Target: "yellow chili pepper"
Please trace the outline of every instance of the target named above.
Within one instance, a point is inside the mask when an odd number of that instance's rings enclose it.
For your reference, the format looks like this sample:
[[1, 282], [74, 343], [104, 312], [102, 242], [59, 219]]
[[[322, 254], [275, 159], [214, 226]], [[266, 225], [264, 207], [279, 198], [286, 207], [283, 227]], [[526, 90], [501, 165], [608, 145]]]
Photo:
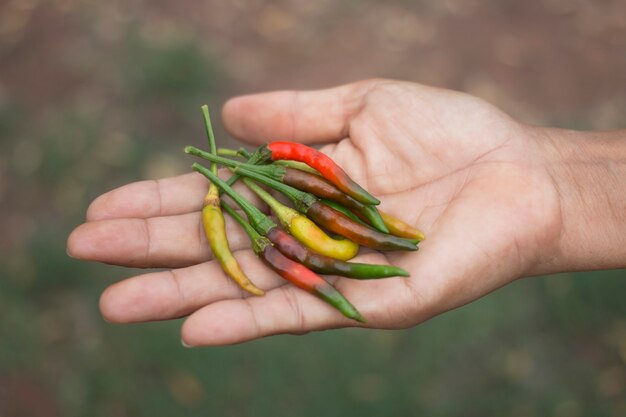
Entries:
[[419, 230], [409, 225], [401, 220], [394, 217], [380, 210], [378, 210], [385, 224], [389, 230], [390, 234], [401, 237], [412, 239], [417, 239], [421, 241], [425, 239], [425, 235]]
[[[256, 295], [263, 295], [264, 291], [256, 287], [250, 280], [243, 271], [237, 261], [231, 253], [225, 230], [225, 224], [224, 217], [219, 204], [219, 198], [215, 199], [210, 191], [205, 198], [205, 205], [202, 211], [202, 218], [204, 229], [212, 251], [215, 257], [220, 263], [224, 271], [236, 282], [245, 290]], [[211, 190], [214, 184], [211, 184]]]
[[[264, 291], [256, 287], [245, 274], [230, 250], [226, 233], [224, 217], [220, 207], [219, 188], [211, 181], [208, 192], [205, 197], [202, 212], [202, 221], [206, 235], [213, 253], [215, 257], [221, 265], [226, 274], [239, 284], [241, 288], [255, 295], [263, 295]], [[216, 154], [215, 142], [211, 125], [208, 106], [204, 105], [202, 108], [212, 153]], [[212, 164], [211, 169], [213, 173], [217, 175], [217, 164]]]
[[345, 261], [353, 258], [358, 252], [359, 248], [358, 244], [348, 239], [334, 239], [329, 236], [312, 221], [292, 208], [285, 206], [252, 181], [244, 177], [244, 182], [262, 199], [270, 206], [284, 227], [298, 240], [306, 246], [316, 252], [339, 260]]

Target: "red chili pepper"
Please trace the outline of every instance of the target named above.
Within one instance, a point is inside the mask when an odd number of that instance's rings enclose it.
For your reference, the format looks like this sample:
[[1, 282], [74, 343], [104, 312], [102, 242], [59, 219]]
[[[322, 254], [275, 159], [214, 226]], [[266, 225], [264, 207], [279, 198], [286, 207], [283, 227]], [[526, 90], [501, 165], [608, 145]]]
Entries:
[[374, 197], [358, 184], [350, 178], [346, 172], [334, 162], [331, 158], [315, 149], [305, 145], [293, 142], [272, 142], [260, 148], [262, 154], [265, 147], [267, 155], [273, 160], [293, 160], [305, 163], [316, 170], [325, 178], [337, 186], [340, 190], [365, 204], [372, 204], [376, 205], [381, 202]]
[[312, 293], [337, 308], [344, 316], [363, 323], [367, 322], [351, 303], [336, 289], [318, 275], [304, 266], [288, 258], [272, 245], [266, 245], [262, 254], [262, 259], [280, 275], [284, 278], [300, 288]]

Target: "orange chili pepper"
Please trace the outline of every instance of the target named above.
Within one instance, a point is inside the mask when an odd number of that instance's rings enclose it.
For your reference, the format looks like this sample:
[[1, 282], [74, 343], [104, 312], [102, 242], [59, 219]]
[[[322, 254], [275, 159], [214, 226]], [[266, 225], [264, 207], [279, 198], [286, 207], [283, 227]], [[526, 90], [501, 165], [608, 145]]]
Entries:
[[260, 148], [262, 154], [273, 160], [293, 160], [305, 163], [319, 172], [325, 178], [337, 186], [340, 190], [361, 202], [365, 204], [372, 204], [376, 205], [381, 202], [370, 194], [362, 187], [350, 178], [346, 172], [329, 157], [313, 148], [299, 143], [293, 142], [277, 141], [279, 142], [272, 142]]

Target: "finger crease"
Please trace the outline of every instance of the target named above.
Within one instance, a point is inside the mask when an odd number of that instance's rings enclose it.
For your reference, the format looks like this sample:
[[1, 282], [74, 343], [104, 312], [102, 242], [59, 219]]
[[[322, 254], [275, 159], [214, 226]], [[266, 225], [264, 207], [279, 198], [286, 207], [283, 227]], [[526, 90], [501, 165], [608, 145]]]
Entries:
[[259, 337], [263, 336], [262, 332], [262, 328], [258, 320], [258, 318], [251, 303], [249, 298], [243, 298], [242, 300], [247, 308], [251, 317], [252, 317], [252, 323], [255, 330], [256, 335], [254, 336]]
[[186, 305], [186, 300], [187, 298], [183, 290], [183, 286], [181, 284], [181, 278], [178, 274], [176, 270], [170, 270], [170, 276], [173, 280], [180, 303], [179, 304], [183, 306]]
[[161, 189], [162, 185], [162, 183], [160, 179], [158, 179], [153, 182], [155, 182], [156, 190], [158, 205], [157, 215], [162, 217], [163, 209], [163, 194]]
[[151, 258], [152, 252], [152, 234], [150, 224], [151, 218], [147, 218], [149, 219], [143, 219], [143, 222], [145, 231], [145, 235], [147, 240], [146, 243], [145, 260], [148, 264], [149, 263]]
[[306, 329], [306, 318], [302, 309], [300, 305], [297, 300], [297, 295], [295, 294], [296, 288], [289, 286], [285, 286], [283, 292], [286, 301], [294, 315], [295, 320], [295, 329]]

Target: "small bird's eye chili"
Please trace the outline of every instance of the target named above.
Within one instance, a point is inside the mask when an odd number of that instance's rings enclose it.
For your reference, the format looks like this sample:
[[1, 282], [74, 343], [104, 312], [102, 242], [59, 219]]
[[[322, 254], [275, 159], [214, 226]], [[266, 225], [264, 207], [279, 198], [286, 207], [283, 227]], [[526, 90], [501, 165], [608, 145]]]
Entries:
[[408, 272], [401, 268], [391, 265], [371, 264], [341, 261], [313, 252], [304, 246], [292, 236], [280, 228], [275, 228], [270, 230], [266, 236], [284, 255], [293, 260], [301, 263], [317, 273], [335, 275], [358, 279], [373, 279], [398, 276], [407, 277], [409, 276]]
[[282, 277], [300, 288], [315, 295], [337, 309], [346, 317], [359, 322], [365, 323], [366, 321], [356, 308], [334, 287], [314, 272], [302, 265], [288, 258], [275, 248], [269, 240], [261, 235], [233, 209], [225, 203], [224, 208], [244, 229], [252, 241], [252, 247], [255, 252], [265, 263]]
[[285, 256], [278, 250], [271, 245], [267, 245], [264, 250], [261, 258], [280, 275], [284, 278], [300, 288], [312, 293], [336, 308], [346, 317], [362, 323], [366, 323], [366, 321], [356, 308], [334, 287], [312, 271], [303, 265], [293, 261]]
[[[206, 236], [215, 257], [221, 265], [226, 274], [232, 278], [240, 287], [249, 292], [256, 295], [262, 295], [265, 293], [253, 284], [243, 271], [231, 252], [229, 246], [225, 228], [225, 224], [223, 214], [220, 207], [219, 190], [216, 184], [211, 182], [208, 193], [206, 194], [202, 211], [202, 220]], [[215, 153], [215, 142], [211, 125], [208, 106], [204, 105], [202, 109], [204, 115], [206, 128], [209, 139], [211, 151]], [[217, 164], [212, 164], [211, 169], [217, 174]]]
[[413, 251], [418, 249], [416, 243], [410, 240], [387, 234], [382, 233], [354, 221], [343, 214], [327, 206], [320, 201], [316, 201], [309, 208], [306, 215], [319, 225], [333, 232], [346, 237], [364, 246], [380, 250], [409, 250]]
[[293, 142], [272, 142], [259, 148], [260, 152], [264, 155], [266, 159], [277, 160], [293, 160], [305, 163], [319, 172], [322, 176], [330, 181], [337, 186], [340, 190], [365, 204], [372, 204], [376, 205], [381, 202], [374, 197], [358, 184], [350, 178], [346, 172], [334, 162], [331, 158], [315, 149], [305, 145]]
[[202, 211], [202, 217], [204, 229], [212, 251], [215, 257], [221, 265], [226, 274], [230, 277], [243, 289], [253, 294], [260, 296], [264, 294], [264, 291], [255, 286], [242, 270], [239, 264], [230, 251], [228, 240], [226, 235], [223, 231], [225, 230], [225, 224], [223, 215], [220, 209], [211, 202], [204, 207]]
[[281, 203], [268, 193], [248, 178], [243, 178], [244, 183], [264, 201], [274, 212], [285, 229], [289, 230], [292, 235], [306, 246], [316, 252], [338, 260], [346, 261], [354, 257], [358, 253], [359, 245], [347, 239], [334, 239], [328, 235], [309, 219], [295, 210]]

